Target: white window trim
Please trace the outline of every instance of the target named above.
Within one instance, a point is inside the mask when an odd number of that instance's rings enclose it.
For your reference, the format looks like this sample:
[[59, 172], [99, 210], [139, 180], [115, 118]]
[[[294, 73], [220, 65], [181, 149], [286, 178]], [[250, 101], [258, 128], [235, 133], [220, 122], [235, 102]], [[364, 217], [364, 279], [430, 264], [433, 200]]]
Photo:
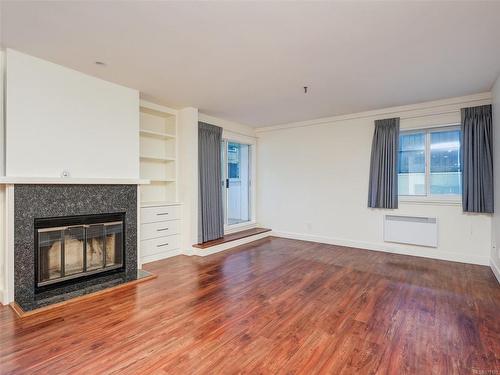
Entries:
[[456, 130], [460, 129], [460, 123], [455, 124], [449, 124], [438, 126], [433, 126], [408, 129], [404, 129], [400, 131], [400, 134], [406, 134], [425, 133], [425, 173], [426, 195], [398, 195], [398, 202], [405, 204], [423, 204], [457, 206], [462, 204], [462, 194], [444, 195], [430, 195], [430, 133], [451, 130]]
[[426, 196], [399, 196], [398, 201], [402, 204], [432, 205], [455, 206], [461, 206], [462, 203], [461, 196], [457, 197], [453, 196], [445, 196], [441, 197], [431, 196], [430, 197]]
[[222, 139], [227, 142], [233, 142], [250, 145], [250, 203], [249, 201], [250, 209], [250, 221], [236, 224], [228, 225], [224, 222], [224, 234], [228, 234], [257, 227], [257, 223], [256, 204], [257, 200], [256, 193], [256, 170], [257, 140], [253, 137], [241, 135], [233, 132], [224, 130], [223, 133]]

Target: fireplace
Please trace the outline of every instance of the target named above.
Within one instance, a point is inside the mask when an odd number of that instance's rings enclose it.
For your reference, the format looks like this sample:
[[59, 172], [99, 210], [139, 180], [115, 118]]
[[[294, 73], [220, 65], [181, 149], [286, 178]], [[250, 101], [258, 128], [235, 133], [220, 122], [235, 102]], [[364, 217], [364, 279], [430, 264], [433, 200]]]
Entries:
[[25, 312], [109, 288], [138, 279], [141, 272], [137, 268], [137, 185], [53, 184], [17, 184], [13, 187], [14, 217], [13, 227], [14, 231], [14, 300]]
[[106, 273], [121, 271], [124, 269], [124, 213], [114, 213], [110, 214], [103, 214], [59, 217], [53, 218], [36, 218], [34, 223], [35, 235], [35, 269], [36, 291], [44, 290], [62, 283], [70, 283], [82, 278], [88, 278]]

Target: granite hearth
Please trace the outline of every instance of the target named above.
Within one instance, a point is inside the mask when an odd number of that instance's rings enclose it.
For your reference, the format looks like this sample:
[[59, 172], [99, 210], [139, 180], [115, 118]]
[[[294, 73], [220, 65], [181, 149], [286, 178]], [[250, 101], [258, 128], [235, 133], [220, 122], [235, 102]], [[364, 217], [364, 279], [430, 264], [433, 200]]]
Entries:
[[[137, 259], [137, 185], [86, 185], [52, 184], [15, 184], [14, 190], [14, 300], [24, 311], [28, 311], [135, 280], [138, 278]], [[115, 273], [83, 279], [76, 279], [71, 282], [55, 286], [49, 290], [37, 291], [36, 287], [35, 256], [35, 219], [55, 218], [67, 216], [124, 213], [124, 267]]]

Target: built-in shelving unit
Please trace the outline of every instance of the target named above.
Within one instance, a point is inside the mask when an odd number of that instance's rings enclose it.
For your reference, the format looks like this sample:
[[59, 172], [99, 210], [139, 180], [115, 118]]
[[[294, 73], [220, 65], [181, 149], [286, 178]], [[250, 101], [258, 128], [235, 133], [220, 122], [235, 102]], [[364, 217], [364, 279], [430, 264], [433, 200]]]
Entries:
[[151, 180], [150, 184], [141, 187], [141, 205], [146, 205], [151, 202], [177, 202], [178, 198], [177, 183], [177, 115], [176, 111], [169, 108], [145, 101], [141, 101], [140, 114], [140, 172], [141, 178]]
[[141, 101], [140, 114], [140, 176], [151, 183], [140, 186], [141, 205], [140, 216], [140, 252], [141, 264], [181, 254], [180, 246], [181, 218], [181, 206], [178, 202], [178, 156], [177, 143], [178, 139], [177, 122], [177, 111], [149, 102]]

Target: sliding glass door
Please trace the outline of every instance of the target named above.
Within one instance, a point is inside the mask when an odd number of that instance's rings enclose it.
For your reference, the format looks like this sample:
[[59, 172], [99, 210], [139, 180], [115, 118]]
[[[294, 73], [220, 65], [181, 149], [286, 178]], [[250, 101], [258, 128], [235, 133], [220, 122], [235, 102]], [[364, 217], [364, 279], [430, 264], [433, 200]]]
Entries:
[[229, 226], [251, 221], [250, 202], [250, 170], [250, 157], [251, 145], [224, 140], [222, 146], [222, 153], [223, 197], [224, 207], [225, 225]]

